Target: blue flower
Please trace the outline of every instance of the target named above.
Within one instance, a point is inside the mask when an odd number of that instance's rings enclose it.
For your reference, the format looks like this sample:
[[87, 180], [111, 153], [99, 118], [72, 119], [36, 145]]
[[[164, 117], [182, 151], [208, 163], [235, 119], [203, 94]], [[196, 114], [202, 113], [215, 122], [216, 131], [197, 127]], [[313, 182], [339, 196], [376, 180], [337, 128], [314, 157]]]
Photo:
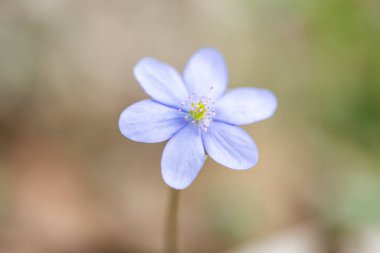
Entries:
[[161, 168], [163, 179], [171, 187], [177, 189], [183, 189], [189, 186], [199, 173], [208, 155], [217, 162], [232, 169], [241, 170], [252, 168], [258, 162], [258, 151], [255, 143], [245, 131], [237, 126], [257, 122], [271, 117], [277, 106], [276, 96], [270, 90], [249, 87], [237, 88], [226, 92], [228, 78], [227, 69], [222, 55], [216, 49], [206, 48], [200, 50], [193, 55], [187, 65], [182, 76], [171, 66], [152, 58], [142, 58], [134, 68], [134, 75], [144, 90], [152, 98], [135, 103], [122, 112], [119, 121], [119, 127], [122, 134], [131, 140], [148, 143], [156, 143], [170, 139], [166, 145], [162, 155]]

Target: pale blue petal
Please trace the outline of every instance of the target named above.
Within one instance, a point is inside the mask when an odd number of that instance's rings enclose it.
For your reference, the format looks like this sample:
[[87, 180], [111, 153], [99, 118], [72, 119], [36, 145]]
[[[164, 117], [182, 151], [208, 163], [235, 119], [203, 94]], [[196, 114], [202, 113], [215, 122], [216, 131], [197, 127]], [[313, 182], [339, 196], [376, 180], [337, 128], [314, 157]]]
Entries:
[[206, 159], [200, 131], [200, 128], [189, 123], [186, 127], [179, 131], [167, 144], [164, 150], [161, 163], [162, 175], [165, 182], [171, 187], [177, 189], [183, 189], [189, 186], [197, 176], [203, 165]]
[[216, 103], [216, 115], [215, 119], [225, 122], [237, 125], [241, 125], [248, 124], [263, 120], [268, 118], [272, 116], [275, 111], [277, 107], [277, 100], [275, 96], [271, 91], [264, 89], [245, 87], [247, 88], [240, 88], [234, 89], [228, 92], [219, 99]]
[[119, 127], [122, 134], [129, 139], [140, 142], [151, 143], [161, 142], [170, 138], [187, 123], [184, 118], [184, 115], [176, 109], [163, 105], [151, 100], [143, 100], [132, 105], [125, 109], [121, 114], [119, 120]]
[[[226, 65], [224, 61], [223, 56], [215, 49], [210, 48], [206, 48], [198, 51], [192, 56], [187, 65], [184, 71], [184, 78], [187, 89], [190, 93], [194, 92], [198, 93], [202, 95], [209, 95], [214, 98], [219, 97], [225, 90], [227, 86], [228, 80], [228, 75]], [[212, 85], [213, 89], [209, 90]]]
[[249, 135], [244, 130], [239, 127], [219, 122], [213, 122], [208, 129], [202, 136], [206, 151], [209, 156], [217, 162], [232, 169], [241, 170], [252, 168], [258, 162], [258, 151], [256, 145]]
[[134, 74], [136, 78], [144, 90], [149, 95], [154, 99], [164, 104], [170, 105], [176, 107], [181, 107], [181, 102], [186, 100], [188, 93], [182, 78], [176, 70], [171, 66], [158, 60], [151, 58], [142, 58], [137, 64], [134, 69]]

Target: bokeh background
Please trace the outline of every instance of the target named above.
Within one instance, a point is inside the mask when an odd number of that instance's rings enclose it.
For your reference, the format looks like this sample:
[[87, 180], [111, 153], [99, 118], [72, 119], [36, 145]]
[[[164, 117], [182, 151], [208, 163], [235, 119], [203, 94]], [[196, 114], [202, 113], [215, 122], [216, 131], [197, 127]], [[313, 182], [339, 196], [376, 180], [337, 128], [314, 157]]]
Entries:
[[126, 140], [119, 132], [117, 122], [121, 111], [131, 104], [147, 97], [133, 77], [132, 70], [137, 61], [144, 56], [151, 56], [167, 62], [182, 70], [191, 54], [202, 47], [215, 47], [224, 54], [230, 73], [230, 87], [251, 86], [272, 89], [279, 99], [277, 114], [269, 120], [245, 127], [258, 144], [261, 162], [253, 170], [237, 172], [227, 169], [209, 159], [195, 182], [180, 195], [180, 252], [277, 253], [380, 253], [380, 2], [375, 0], [180, 0], [1, 0], [0, 5], [0, 253], [83, 253], [162, 252], [166, 209], [169, 189], [161, 178], [160, 161], [164, 143], [147, 145]]

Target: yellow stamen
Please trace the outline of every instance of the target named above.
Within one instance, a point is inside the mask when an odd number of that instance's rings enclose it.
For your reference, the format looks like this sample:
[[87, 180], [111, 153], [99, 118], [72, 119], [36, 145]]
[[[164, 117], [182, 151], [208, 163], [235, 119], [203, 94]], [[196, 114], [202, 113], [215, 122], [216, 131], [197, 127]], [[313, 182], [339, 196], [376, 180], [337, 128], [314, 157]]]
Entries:
[[190, 112], [190, 114], [196, 122], [200, 121], [204, 118], [208, 111], [204, 104], [200, 101], [196, 104], [193, 102], [192, 101]]

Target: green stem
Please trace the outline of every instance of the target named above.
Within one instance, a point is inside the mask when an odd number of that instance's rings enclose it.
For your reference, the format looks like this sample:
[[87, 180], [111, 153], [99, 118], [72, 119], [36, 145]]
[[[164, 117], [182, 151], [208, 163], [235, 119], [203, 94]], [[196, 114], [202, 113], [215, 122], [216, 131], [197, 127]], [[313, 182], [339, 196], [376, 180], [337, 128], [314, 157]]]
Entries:
[[165, 252], [168, 253], [177, 253], [177, 223], [178, 209], [179, 195], [180, 191], [171, 188], [170, 191], [168, 210], [167, 222], [166, 227], [166, 242], [165, 240], [166, 246], [165, 244], [166, 249]]

